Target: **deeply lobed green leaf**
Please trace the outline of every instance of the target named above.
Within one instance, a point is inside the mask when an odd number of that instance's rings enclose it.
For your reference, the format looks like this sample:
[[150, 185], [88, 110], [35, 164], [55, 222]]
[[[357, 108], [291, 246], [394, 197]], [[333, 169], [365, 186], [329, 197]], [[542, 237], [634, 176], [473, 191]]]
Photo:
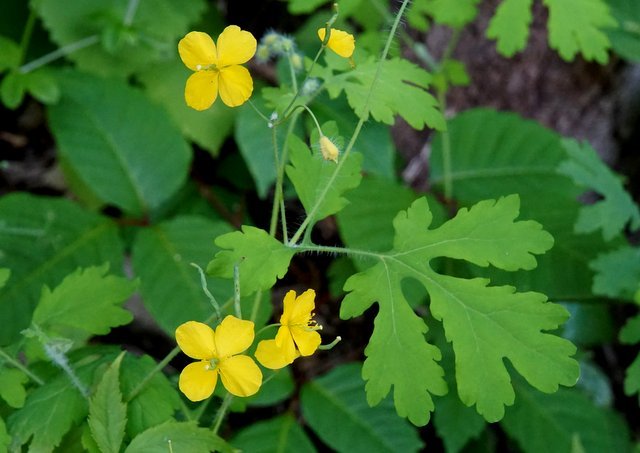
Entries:
[[505, 56], [511, 57], [517, 52], [523, 50], [526, 46], [529, 34], [529, 29], [532, 19], [532, 15], [531, 10], [532, 0], [503, 0], [498, 7], [495, 14], [491, 20], [487, 32], [487, 37], [497, 40], [497, 48], [500, 53]]
[[627, 246], [624, 246], [616, 250], [600, 255], [596, 259], [591, 262], [591, 267], [596, 273], [593, 280], [593, 293], [606, 296], [613, 298], [620, 298], [628, 300], [632, 300], [640, 288], [640, 248]]

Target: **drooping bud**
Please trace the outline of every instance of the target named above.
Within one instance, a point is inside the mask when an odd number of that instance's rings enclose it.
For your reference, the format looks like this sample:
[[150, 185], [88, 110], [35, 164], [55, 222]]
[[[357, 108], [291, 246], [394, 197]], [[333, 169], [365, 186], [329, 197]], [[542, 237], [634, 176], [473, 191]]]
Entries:
[[322, 134], [319, 141], [321, 153], [325, 160], [330, 160], [336, 162], [339, 155], [339, 150], [335, 144], [328, 138]]

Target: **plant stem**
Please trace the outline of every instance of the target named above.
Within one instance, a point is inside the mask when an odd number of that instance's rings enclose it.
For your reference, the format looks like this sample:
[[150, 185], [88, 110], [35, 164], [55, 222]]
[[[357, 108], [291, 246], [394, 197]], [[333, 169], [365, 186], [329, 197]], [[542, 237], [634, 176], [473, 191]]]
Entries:
[[132, 23], [135, 17], [136, 12], [139, 5], [139, 0], [129, 0], [124, 18], [123, 19], [123, 24], [127, 27], [129, 27]]
[[137, 396], [146, 386], [151, 379], [167, 365], [180, 352], [180, 348], [177, 346], [171, 350], [167, 356], [154, 367], [138, 384], [125, 398], [125, 402], [129, 402]]
[[57, 49], [24, 65], [19, 68], [19, 72], [24, 74], [46, 65], [51, 62], [77, 51], [88, 47], [98, 43], [100, 39], [97, 34], [85, 38]]
[[10, 356], [4, 349], [0, 347], [0, 356], [13, 366], [18, 369], [25, 373], [28, 377], [39, 385], [43, 385], [44, 381], [41, 378], [31, 371], [24, 365], [17, 360]]
[[298, 92], [298, 87], [297, 80], [295, 72], [295, 70], [292, 59], [292, 50], [287, 51], [288, 64], [289, 62], [290, 75], [292, 86], [293, 92], [296, 93]]
[[240, 280], [239, 265], [235, 263], [234, 267], [234, 271], [233, 275], [234, 279], [234, 308], [235, 314], [237, 318], [242, 319], [241, 305], [240, 300]]
[[217, 413], [214, 425], [212, 429], [214, 434], [217, 434], [224, 418], [226, 414], [228, 408], [233, 398], [233, 396], [229, 393], [227, 393]]
[[27, 50], [30, 42], [33, 30], [36, 19], [36, 15], [32, 8], [30, 8], [29, 15], [26, 23], [23, 32], [20, 43], [20, 58], [18, 64], [18, 66], [22, 64], [26, 55]]
[[[270, 236], [275, 237], [278, 217], [278, 211], [282, 194], [282, 189], [283, 175], [281, 175], [280, 167], [280, 160], [277, 139], [277, 125], [272, 125], [272, 145], [274, 153], [274, 162], [276, 166], [276, 181], [274, 197], [271, 216], [270, 227], [269, 232]], [[285, 234], [284, 230], [282, 234]], [[284, 222], [286, 222], [285, 218]]]

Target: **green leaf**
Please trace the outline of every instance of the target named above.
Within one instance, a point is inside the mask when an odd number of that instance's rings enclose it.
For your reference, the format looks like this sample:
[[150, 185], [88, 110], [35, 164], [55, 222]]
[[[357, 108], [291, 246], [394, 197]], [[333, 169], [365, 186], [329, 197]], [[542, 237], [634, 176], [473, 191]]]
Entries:
[[[440, 24], [447, 25], [456, 28], [460, 28], [474, 20], [477, 14], [477, 5], [481, 0], [460, 0], [453, 2], [446, 0], [417, 0], [413, 2], [411, 8], [433, 17], [434, 21]], [[418, 21], [419, 25], [422, 22]]]
[[208, 453], [211, 451], [230, 451], [230, 449], [224, 441], [209, 429], [198, 427], [195, 422], [180, 422], [170, 421], [148, 429], [134, 438], [125, 450], [125, 453], [145, 453], [173, 451], [195, 453]]
[[8, 434], [6, 426], [4, 421], [0, 416], [0, 450], [4, 451], [8, 451], [8, 448], [11, 443], [12, 440], [10, 435]]
[[[358, 186], [361, 179], [360, 169], [362, 160], [362, 155], [355, 153], [351, 153], [342, 165], [338, 174], [334, 177], [337, 167], [336, 163], [324, 159], [318, 149], [312, 152], [306, 144], [296, 136], [291, 135], [289, 139], [290, 160], [291, 164], [286, 167], [287, 175], [294, 185], [297, 194], [305, 209], [307, 215], [313, 214], [313, 221], [316, 222], [328, 216], [339, 212], [348, 202], [343, 196], [345, 192]], [[344, 159], [340, 155], [339, 160]]]
[[305, 419], [320, 438], [334, 450], [346, 452], [403, 452], [420, 451], [423, 445], [415, 429], [395, 414], [392, 401], [388, 399], [374, 409], [367, 404], [364, 383], [361, 378], [361, 365], [355, 363], [336, 367], [329, 373], [308, 383], [303, 387], [301, 395], [301, 408]]
[[164, 111], [153, 104], [139, 92], [116, 80], [107, 80], [75, 72], [61, 72], [58, 80], [63, 94], [59, 104], [49, 107], [50, 124], [60, 149], [60, 156], [75, 172], [77, 176], [104, 202], [116, 205], [130, 214], [139, 216], [158, 207], [179, 189], [186, 179], [191, 158], [190, 148]]
[[244, 399], [249, 406], [259, 407], [272, 406], [284, 401], [292, 395], [295, 390], [295, 384], [289, 367], [276, 372], [272, 379], [264, 380], [259, 392], [255, 395]]
[[[557, 134], [532, 121], [525, 120], [517, 115], [485, 109], [473, 109], [460, 114], [448, 123], [451, 155], [451, 172], [453, 195], [460, 205], [468, 207], [484, 199], [497, 198], [506, 194], [517, 193], [521, 199], [521, 216], [539, 221], [555, 238], [555, 247], [539, 259], [539, 268], [530, 272], [519, 272], [508, 275], [487, 270], [472, 269], [474, 275], [489, 277], [495, 282], [542, 292], [554, 300], [576, 300], [593, 298], [591, 291], [593, 272], [589, 267], [590, 261], [608, 248], [600, 235], [575, 235], [574, 224], [581, 204], [577, 201], [581, 191], [569, 178], [557, 172], [558, 165], [566, 159], [566, 153]], [[443, 137], [439, 133], [434, 139], [430, 162], [431, 184], [441, 190], [444, 182]], [[550, 275], [562, 275], [564, 278], [549, 278]]]
[[[51, 332], [58, 332], [61, 327], [69, 327], [82, 331], [89, 335], [103, 335], [108, 333], [111, 328], [127, 324], [132, 321], [133, 317], [131, 313], [122, 307], [123, 303], [129, 299], [136, 289], [137, 283], [123, 278], [107, 274], [109, 267], [106, 263], [104, 266], [79, 269], [68, 275], [52, 292], [46, 285], [43, 289], [41, 298], [33, 314], [33, 322], [45, 330]], [[90, 293], [91, 297], [87, 298]]]
[[89, 413], [88, 422], [93, 438], [102, 453], [119, 453], [125, 433], [127, 406], [123, 401], [123, 397], [120, 388], [120, 365], [126, 352], [122, 352], [104, 373], [89, 403]]
[[629, 451], [630, 446], [628, 430], [624, 421], [615, 414], [605, 409], [596, 406], [577, 389], [561, 389], [553, 395], [546, 395], [536, 391], [516, 380], [515, 386], [517, 393], [516, 403], [507, 412], [501, 424], [509, 436], [516, 440], [525, 453], [537, 453], [542, 451], [565, 452], [573, 452], [572, 447], [578, 440], [586, 452], [600, 452]]
[[293, 416], [287, 414], [266, 421], [262, 421], [254, 423], [240, 431], [237, 436], [233, 439], [232, 443], [234, 447], [239, 448], [244, 451], [255, 453], [312, 453], [317, 451], [314, 446]]
[[[640, 402], [640, 354], [638, 354], [632, 364], [627, 368], [624, 383], [624, 390], [626, 395], [630, 396], [637, 393]], [[636, 317], [629, 319], [620, 332], [620, 341], [625, 344], [635, 344], [640, 343], [640, 316], [636, 316]]]
[[9, 279], [11, 275], [11, 270], [7, 268], [0, 268], [0, 288], [4, 287]]
[[[182, 216], [139, 231], [133, 244], [132, 259], [135, 272], [141, 278], [141, 293], [145, 306], [156, 321], [168, 334], [173, 335], [177, 326], [189, 320], [205, 320], [212, 312], [212, 307], [202, 288], [199, 272], [190, 263], [194, 263], [204, 268], [213, 255], [220, 249], [212, 244], [215, 238], [230, 231], [229, 225], [220, 221], [214, 222], [203, 217], [191, 216]], [[221, 304], [233, 295], [233, 282], [211, 277], [207, 279], [207, 286]]]
[[531, 10], [532, 0], [503, 0], [497, 9], [495, 14], [491, 20], [487, 32], [487, 37], [493, 39], [497, 39], [497, 49], [503, 55], [509, 57], [522, 50], [526, 47], [529, 34], [529, 27], [532, 21], [532, 15]]
[[601, 194], [604, 199], [581, 209], [575, 227], [576, 233], [590, 233], [602, 228], [602, 233], [605, 240], [610, 240], [621, 233], [629, 222], [633, 230], [640, 229], [640, 209], [634, 203], [632, 198], [624, 189], [620, 178], [604, 164], [594, 149], [586, 142], [581, 143], [570, 139], [564, 139], [563, 144], [570, 159], [561, 163], [558, 168], [559, 172], [572, 178], [577, 185], [591, 189]]
[[26, 89], [25, 82], [25, 76], [17, 71], [11, 71], [4, 77], [0, 83], [0, 99], [6, 107], [12, 110], [16, 109], [21, 104], [25, 94]]
[[24, 385], [29, 380], [26, 374], [19, 370], [14, 368], [4, 368], [0, 368], [0, 397], [5, 400], [8, 405], [14, 408], [21, 408], [24, 404], [26, 396]]
[[624, 246], [616, 250], [599, 256], [591, 262], [591, 267], [596, 273], [593, 282], [593, 293], [613, 298], [622, 298], [628, 300], [633, 300], [634, 296], [640, 287], [640, 248], [635, 248], [628, 246]]
[[640, 61], [640, 5], [634, 0], [608, 0], [608, 4], [614, 17], [618, 23], [619, 26], [605, 30], [611, 42], [614, 51], [625, 59], [635, 62]]
[[611, 45], [608, 38], [603, 29], [609, 27], [617, 26], [616, 20], [612, 17], [605, 0], [542, 0], [549, 10], [548, 26], [550, 47], [558, 51], [561, 57], [567, 61], [571, 61], [579, 52], [588, 61], [595, 61], [604, 65], [608, 60], [607, 52]]
[[243, 225], [242, 230], [222, 235], [216, 239], [215, 244], [223, 250], [217, 253], [207, 267], [207, 271], [210, 275], [229, 279], [233, 278], [234, 272], [234, 266], [238, 265], [240, 276], [240, 291], [243, 296], [248, 296], [259, 290], [266, 290], [272, 287], [278, 278], [282, 278], [288, 270], [290, 261], [294, 254], [294, 250], [287, 247], [263, 230], [252, 226]]
[[50, 72], [45, 69], [40, 69], [26, 74], [25, 86], [28, 92], [37, 100], [45, 104], [54, 104], [60, 99], [60, 89], [54, 76]]
[[[123, 22], [130, 4], [125, 0], [89, 0], [70, 4], [64, 0], [43, 0], [37, 2], [37, 9], [54, 42], [60, 47], [91, 38], [89, 46], [68, 54], [67, 57], [76, 63], [82, 70], [103, 75], [125, 76], [137, 70], [149, 67], [153, 63], [174, 55], [176, 41], [189, 30], [189, 25], [197, 20], [205, 8], [205, 2], [201, 0], [182, 0], [179, 5], [169, 0], [146, 0], [138, 4], [131, 24], [126, 26]], [[102, 46], [97, 45], [100, 36], [104, 37]], [[109, 39], [105, 34], [111, 34], [111, 48], [109, 48]]]
[[306, 14], [310, 13], [316, 10], [320, 6], [328, 2], [330, 0], [288, 0], [288, 10], [291, 14], [295, 15]]
[[407, 60], [398, 58], [384, 61], [373, 92], [371, 88], [377, 72], [378, 61], [374, 59], [358, 64], [356, 68], [343, 74], [325, 77], [325, 84], [331, 98], [335, 98], [344, 90], [350, 105], [358, 116], [366, 120], [370, 114], [377, 121], [390, 125], [394, 124], [394, 116], [399, 115], [403, 118], [415, 129], [421, 129], [427, 126], [439, 130], [446, 129], [444, 118], [438, 108], [436, 99], [426, 91], [431, 80], [431, 75], [421, 68]]
[[185, 136], [201, 147], [210, 152], [213, 156], [217, 156], [224, 141], [232, 133], [235, 116], [235, 110], [227, 107], [221, 102], [214, 103], [212, 107], [204, 111], [197, 111], [187, 106], [184, 97], [184, 90], [186, 81], [191, 72], [176, 58], [174, 61], [154, 66], [136, 75], [145, 87], [146, 92], [152, 100], [164, 107]]
[[0, 344], [7, 344], [17, 339], [21, 330], [27, 327], [31, 320], [33, 310], [40, 299], [43, 285], [55, 287], [70, 273], [81, 267], [110, 263], [110, 268], [116, 270], [122, 269], [123, 249], [116, 227], [109, 219], [83, 210], [68, 200], [48, 198], [17, 193], [3, 196], [0, 200], [0, 249], [4, 251], [0, 257], [0, 267], [12, 268], [12, 276], [5, 287], [0, 290], [0, 318], [5, 321], [0, 333]]
[[402, 280], [409, 278], [419, 281], [430, 293], [432, 316], [443, 322], [447, 339], [452, 342], [456, 358], [456, 381], [461, 400], [467, 405], [475, 404], [479, 413], [489, 421], [500, 420], [505, 406], [513, 403], [513, 391], [503, 359], [508, 358], [518, 372], [537, 388], [549, 393], [557, 390], [559, 384], [574, 385], [578, 376], [578, 365], [570, 356], [576, 352], [571, 342], [541, 331], [556, 329], [569, 315], [561, 306], [546, 302], [546, 297], [538, 292], [516, 293], [512, 286], [490, 287], [486, 279], [465, 279], [437, 274], [428, 266], [431, 258], [442, 257], [465, 260], [478, 266], [492, 266], [509, 271], [535, 268], [535, 254], [542, 254], [552, 246], [553, 238], [534, 221], [514, 221], [519, 213], [519, 198], [514, 195], [497, 200], [485, 200], [468, 209], [462, 208], [455, 217], [438, 228], [428, 230], [433, 218], [426, 199], [419, 199], [406, 211], [399, 212], [394, 221], [395, 230], [394, 249], [381, 255], [376, 265], [350, 278], [344, 286], [348, 293], [341, 306], [341, 317], [346, 319], [360, 314], [377, 300], [379, 309], [373, 334], [367, 348], [363, 376], [367, 381], [367, 395], [370, 405], [379, 402], [394, 384], [394, 399], [399, 415], [408, 417], [415, 424], [426, 424], [434, 405], [429, 394], [443, 395], [446, 388], [439, 365], [440, 351], [423, 340], [427, 326], [410, 308], [402, 290]]
[[0, 36], [0, 73], [7, 69], [13, 69], [17, 67], [20, 63], [21, 54], [21, 50], [19, 44], [10, 39], [9, 39], [4, 36]]

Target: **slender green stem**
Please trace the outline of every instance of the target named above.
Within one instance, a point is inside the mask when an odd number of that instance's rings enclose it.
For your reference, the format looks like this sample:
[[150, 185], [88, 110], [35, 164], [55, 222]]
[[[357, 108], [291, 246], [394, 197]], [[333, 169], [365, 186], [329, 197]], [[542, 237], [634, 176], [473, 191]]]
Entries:
[[202, 416], [208, 407], [210, 403], [214, 398], [208, 398], [201, 404], [198, 407], [193, 413], [193, 419], [199, 421]]
[[297, 99], [300, 95], [303, 88], [310, 77], [316, 63], [320, 56], [324, 51], [326, 46], [323, 44], [316, 54], [316, 55], [311, 64], [302, 83], [300, 85], [294, 96], [283, 112], [282, 118], [275, 123], [276, 125], [281, 123], [287, 120], [289, 116], [292, 112], [291, 109]]
[[221, 314], [220, 307], [216, 299], [213, 295], [208, 289], [207, 280], [206, 282], [206, 277], [202, 268], [195, 263], [189, 263], [199, 271], [200, 278], [201, 282], [201, 286], [203, 291], [208, 298], [211, 304], [214, 309], [215, 313], [218, 318], [221, 318]]
[[23, 32], [20, 43], [20, 57], [18, 65], [21, 65], [24, 61], [26, 54], [31, 38], [36, 19], [36, 15], [33, 9], [34, 8], [30, 8], [29, 15], [26, 23]]
[[[269, 233], [273, 238], [275, 235], [278, 218], [278, 211], [282, 195], [282, 188], [283, 176], [281, 176], [280, 167], [280, 160], [277, 137], [277, 125], [273, 125], [272, 130], [272, 145], [274, 153], [274, 160], [276, 167], [276, 181], [274, 197], [272, 209]], [[282, 234], [286, 234], [284, 230]], [[285, 218], [284, 222], [286, 222]]]
[[[442, 143], [443, 163], [444, 196], [447, 201], [452, 199], [453, 193], [453, 181], [452, 174], [450, 133], [449, 133], [448, 128], [441, 132]], [[446, 90], [438, 90], [438, 101], [446, 120]]]
[[28, 377], [39, 385], [43, 385], [44, 381], [41, 378], [31, 371], [24, 365], [17, 360], [10, 356], [4, 349], [0, 347], [0, 356], [13, 366], [18, 369], [25, 373]]
[[214, 434], [217, 434], [228, 409], [228, 408], [231, 403], [233, 396], [229, 393], [227, 393], [217, 413], [214, 425], [212, 429]]
[[311, 109], [306, 105], [302, 105], [301, 107], [305, 109], [309, 114], [314, 122], [320, 136], [320, 137], [324, 135], [321, 128], [319, 123], [315, 115]]
[[375, 252], [341, 247], [317, 245], [313, 244], [288, 244], [287, 246], [297, 252], [315, 252], [345, 255], [355, 257], [380, 259], [386, 255]]
[[298, 92], [298, 85], [296, 76], [295, 69], [292, 59], [293, 54], [293, 50], [289, 50], [287, 53], [288, 63], [289, 65], [290, 75], [292, 86], [293, 92], [296, 93]]
[[124, 18], [123, 19], [123, 24], [128, 27], [132, 24], [139, 5], [139, 0], [129, 0]]
[[180, 349], [177, 345], [169, 352], [165, 358], [161, 361], [146, 375], [130, 393], [126, 396], [125, 401], [129, 402], [137, 396], [146, 386], [153, 377], [164, 368], [168, 365], [171, 360], [180, 353]]
[[235, 314], [237, 318], [242, 319], [241, 305], [240, 300], [240, 280], [239, 265], [235, 263], [234, 268], [234, 275], [233, 273], [234, 281], [234, 308]]
[[99, 42], [100, 39], [98, 35], [92, 35], [57, 49], [54, 51], [36, 59], [20, 67], [18, 72], [27, 73], [46, 65], [51, 62], [77, 51], [91, 46]]
[[259, 110], [255, 104], [250, 100], [252, 99], [248, 99], [248, 103], [260, 117], [268, 123], [270, 122], [269, 118]]
[[353, 147], [359, 135], [365, 120], [368, 118], [372, 96], [376, 84], [379, 80], [383, 65], [386, 60], [390, 47], [401, 19], [410, 0], [404, 0], [397, 14], [386, 41], [384, 48], [377, 66], [375, 74], [365, 102], [363, 113], [358, 123], [341, 159], [340, 158], [333, 173], [323, 188], [316, 202], [301, 225], [291, 239], [290, 244], [295, 244], [300, 238], [315, 216], [325, 197], [337, 178]]
[[251, 313], [250, 321], [255, 322], [262, 300], [263, 293], [262, 291], [258, 291], [255, 295]]

